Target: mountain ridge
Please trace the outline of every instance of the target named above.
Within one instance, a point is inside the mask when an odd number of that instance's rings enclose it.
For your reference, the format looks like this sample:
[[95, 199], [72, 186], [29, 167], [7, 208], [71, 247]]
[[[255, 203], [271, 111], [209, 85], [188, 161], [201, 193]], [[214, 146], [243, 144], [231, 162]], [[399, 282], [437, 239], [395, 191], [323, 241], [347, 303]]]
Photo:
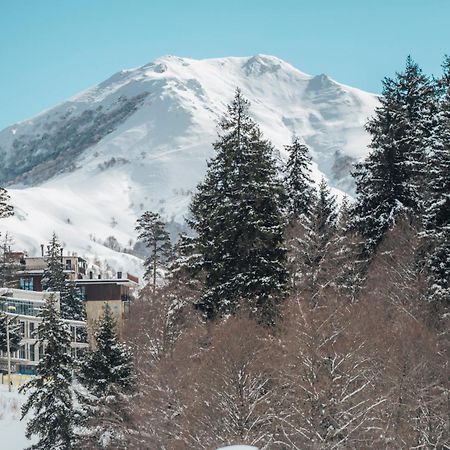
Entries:
[[[133, 229], [136, 218], [146, 209], [158, 211], [168, 220], [181, 224], [191, 195], [206, 169], [206, 162], [213, 154], [211, 143], [216, 139], [217, 124], [238, 85], [251, 103], [250, 113], [260, 125], [264, 135], [274, 143], [280, 161], [286, 158], [283, 146], [289, 144], [293, 133], [298, 134], [310, 148], [314, 160], [313, 175], [316, 180], [324, 175], [335, 189], [352, 194], [352, 183], [348, 172], [352, 163], [366, 155], [369, 138], [363, 127], [378, 102], [377, 96], [339, 83], [323, 74], [312, 76], [304, 73], [277, 57], [264, 55], [197, 60], [168, 55], [139, 67], [117, 72], [106, 80], [33, 117], [0, 131], [0, 180], [8, 184], [18, 216], [2, 221], [0, 228], [13, 230], [19, 246], [26, 246], [33, 254], [54, 230], [73, 250], [93, 256], [104, 254], [107, 260], [120, 265], [122, 269], [130, 263], [128, 254], [123, 262], [123, 254], [104, 247], [101, 243], [113, 234], [124, 248], [134, 239]], [[50, 206], [46, 215], [41, 216], [38, 205], [43, 193]], [[43, 222], [27, 234], [30, 223]], [[133, 261], [132, 270], [140, 262]]]

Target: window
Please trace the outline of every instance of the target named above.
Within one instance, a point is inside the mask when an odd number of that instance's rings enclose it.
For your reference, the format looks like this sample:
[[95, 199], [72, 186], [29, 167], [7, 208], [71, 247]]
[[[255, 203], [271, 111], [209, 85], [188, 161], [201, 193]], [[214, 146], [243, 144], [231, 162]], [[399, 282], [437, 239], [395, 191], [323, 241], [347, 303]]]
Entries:
[[35, 349], [36, 345], [35, 344], [31, 344], [29, 348], [30, 354], [30, 358], [28, 358], [32, 361], [36, 361]]
[[29, 325], [29, 338], [32, 339], [36, 339], [37, 337], [35, 331], [35, 324], [34, 322], [30, 322]]
[[20, 289], [24, 290], [33, 291], [34, 289], [33, 278], [31, 277], [21, 277], [19, 280]]
[[26, 352], [25, 345], [21, 345], [23, 346], [20, 346], [19, 351], [19, 358], [22, 359], [26, 359]]

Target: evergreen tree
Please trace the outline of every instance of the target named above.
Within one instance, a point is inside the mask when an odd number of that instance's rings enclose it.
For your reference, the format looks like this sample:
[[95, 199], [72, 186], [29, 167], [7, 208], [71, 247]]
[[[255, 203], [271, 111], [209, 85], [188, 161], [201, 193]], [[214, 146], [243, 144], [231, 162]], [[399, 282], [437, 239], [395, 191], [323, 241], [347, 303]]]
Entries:
[[22, 337], [20, 331], [20, 326], [9, 316], [4, 312], [0, 310], [0, 351], [7, 352], [7, 325], [9, 328], [10, 352], [14, 352], [19, 348]]
[[81, 320], [85, 320], [85, 308], [80, 291], [76, 286], [74, 282], [66, 278], [62, 258], [62, 247], [55, 233], [54, 232], [48, 247], [47, 258], [47, 266], [44, 272], [42, 280], [42, 286], [44, 290], [54, 292], [60, 292], [61, 315], [63, 319]]
[[307, 146], [301, 143], [299, 138], [294, 136], [291, 145], [285, 147], [289, 155], [284, 172], [284, 183], [287, 199], [287, 213], [290, 221], [309, 216], [310, 210], [314, 197], [314, 190], [310, 176], [311, 170], [311, 159]]
[[[13, 262], [8, 258], [9, 246], [11, 243], [11, 239], [10, 235], [6, 233], [3, 243], [2, 248], [2, 257], [0, 263], [0, 286], [6, 287], [14, 281], [14, 277], [17, 267], [15, 269]], [[0, 187], [0, 218], [6, 218], [14, 215], [14, 210], [10, 203], [10, 197], [6, 189]]]
[[285, 249], [283, 245], [283, 220], [280, 200], [283, 190], [278, 178], [272, 154], [273, 146], [264, 139], [258, 127], [248, 114], [249, 103], [237, 89], [235, 97], [220, 125], [219, 140], [213, 145], [217, 155], [209, 162], [206, 178], [199, 186], [190, 206], [192, 217], [189, 223], [196, 232], [199, 251], [202, 256], [205, 275], [205, 284], [202, 297], [197, 306], [208, 318], [233, 313], [241, 302], [264, 320], [271, 322], [276, 312], [276, 303], [284, 293], [287, 274], [285, 267]]
[[86, 319], [86, 314], [84, 302], [83, 302], [80, 290], [76, 285], [74, 281], [66, 280], [65, 283], [63, 292], [61, 294], [62, 300], [64, 305], [64, 309], [62, 311], [62, 317], [66, 319], [77, 320], [82, 321]]
[[429, 140], [428, 150], [429, 154], [427, 168], [427, 183], [424, 220], [425, 233], [433, 245], [427, 262], [429, 273], [429, 297], [438, 316], [445, 317], [450, 307], [450, 164], [450, 57], [446, 57], [443, 66], [444, 72], [442, 78], [437, 82], [440, 95], [438, 99], [436, 122]]
[[62, 259], [62, 247], [55, 233], [54, 232], [48, 247], [47, 256], [47, 266], [43, 273], [42, 284], [43, 290], [61, 293], [61, 311], [64, 308], [62, 294], [65, 289], [65, 277]]
[[146, 272], [146, 277], [152, 277], [153, 293], [155, 293], [156, 287], [157, 265], [161, 265], [163, 261], [170, 256], [171, 247], [169, 234], [166, 230], [166, 225], [162, 220], [159, 214], [148, 211], [146, 211], [137, 221], [136, 231], [138, 232], [138, 239], [144, 242], [146, 246], [150, 249], [151, 255], [145, 260]]
[[106, 303], [95, 334], [95, 349], [87, 353], [80, 365], [78, 373], [79, 381], [87, 391], [80, 394], [79, 398], [83, 408], [83, 426], [82, 431], [77, 437], [77, 448], [84, 449], [98, 448], [107, 449], [118, 449], [127, 448], [124, 438], [128, 425], [129, 413], [127, 404], [135, 386], [135, 379], [131, 353], [127, 345], [119, 342], [116, 332], [116, 324], [109, 306]]
[[44, 354], [37, 366], [37, 375], [22, 387], [20, 391], [29, 391], [28, 399], [22, 408], [22, 420], [27, 413], [32, 411], [33, 415], [27, 425], [26, 435], [29, 439], [33, 435], [38, 435], [39, 441], [28, 448], [35, 450], [53, 450], [57, 449], [64, 450], [73, 448], [74, 436], [74, 428], [76, 424], [76, 415], [73, 403], [73, 394], [71, 384], [71, 372], [73, 363], [70, 353], [70, 334], [68, 328], [61, 320], [56, 301], [52, 294], [47, 300], [41, 312], [42, 321], [38, 327], [39, 339], [38, 344], [44, 348]]
[[435, 244], [428, 259], [429, 281], [429, 300], [432, 302], [434, 311], [438, 319], [447, 317], [450, 309], [450, 229], [446, 228], [443, 232], [439, 234], [435, 240]]
[[444, 230], [450, 229], [450, 57], [446, 57], [443, 67], [445, 72], [439, 83], [442, 95], [438, 104], [438, 111], [436, 123], [429, 140], [429, 154], [427, 168], [427, 192], [426, 207], [424, 217], [426, 230], [431, 234], [435, 236], [444, 232]]
[[337, 208], [336, 197], [332, 195], [325, 180], [324, 181], [323, 177], [319, 185], [318, 194], [312, 209], [312, 232], [318, 237], [318, 241], [324, 244], [329, 241], [335, 230], [338, 216]]
[[112, 314], [111, 309], [108, 304], [105, 304], [98, 326], [94, 336], [96, 345], [95, 349], [87, 353], [80, 368], [79, 375], [79, 380], [87, 389], [92, 394], [99, 397], [107, 393], [108, 386], [115, 385], [126, 391], [132, 390], [134, 383], [132, 357], [128, 346], [119, 341], [116, 331], [116, 322]]
[[428, 120], [432, 112], [432, 106], [435, 92], [431, 82], [421, 71], [417, 64], [408, 56], [405, 72], [397, 74], [396, 79], [386, 78], [383, 83], [383, 94], [380, 100], [381, 105], [376, 110], [375, 116], [368, 123], [366, 127], [372, 138], [370, 146], [371, 152], [364, 162], [357, 164], [355, 174], [357, 200], [353, 209], [353, 227], [362, 235], [366, 242], [366, 252], [369, 254], [373, 252], [385, 233], [393, 224], [398, 214], [406, 212], [419, 213], [422, 205], [422, 197], [420, 191], [420, 183], [423, 182], [427, 133], [427, 129], [424, 125]]
[[323, 268], [328, 259], [331, 258], [330, 249], [332, 241], [335, 237], [337, 217], [337, 209], [336, 198], [331, 193], [325, 180], [323, 178], [319, 185], [318, 192], [312, 207], [310, 223], [304, 229], [303, 239], [299, 243], [298, 249], [302, 260], [302, 268], [299, 272], [303, 273], [304, 287], [314, 297], [318, 290], [329, 280]]
[[0, 187], [0, 218], [5, 218], [13, 215], [14, 211], [13, 207], [9, 204], [10, 200], [10, 197], [6, 189], [2, 187]]
[[19, 277], [18, 273], [22, 268], [20, 261], [14, 258], [14, 256], [11, 252], [11, 248], [13, 244], [13, 240], [10, 233], [6, 232], [3, 237], [0, 247], [0, 286], [3, 287], [17, 288], [19, 283], [18, 282]]
[[350, 302], [354, 302], [360, 289], [363, 285], [366, 266], [366, 261], [360, 258], [363, 244], [360, 237], [355, 233], [350, 230], [351, 212], [351, 205], [347, 197], [344, 197], [340, 206], [338, 218], [336, 224], [336, 231], [332, 239], [330, 251], [326, 262], [329, 281], [331, 286], [341, 299], [346, 299]]

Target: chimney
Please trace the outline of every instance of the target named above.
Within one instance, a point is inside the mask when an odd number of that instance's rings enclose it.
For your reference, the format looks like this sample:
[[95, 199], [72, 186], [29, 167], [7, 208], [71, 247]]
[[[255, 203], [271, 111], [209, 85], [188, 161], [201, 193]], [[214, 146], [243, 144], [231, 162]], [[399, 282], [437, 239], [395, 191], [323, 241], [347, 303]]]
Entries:
[[41, 244], [41, 256], [44, 257], [44, 244]]

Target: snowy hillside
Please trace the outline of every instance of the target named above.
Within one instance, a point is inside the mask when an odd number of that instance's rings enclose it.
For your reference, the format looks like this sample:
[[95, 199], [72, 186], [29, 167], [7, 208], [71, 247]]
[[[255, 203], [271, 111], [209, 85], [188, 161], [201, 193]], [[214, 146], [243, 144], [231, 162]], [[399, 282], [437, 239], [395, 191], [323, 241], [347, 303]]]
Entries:
[[100, 255], [117, 269], [127, 269], [137, 273], [141, 260], [105, 247], [103, 243], [110, 236], [114, 236], [122, 248], [133, 247], [135, 238], [134, 222], [145, 209], [161, 212], [168, 220], [181, 223], [192, 191], [204, 175], [207, 159], [213, 155], [211, 144], [216, 138], [216, 124], [238, 85], [251, 103], [251, 112], [265, 134], [280, 151], [280, 159], [284, 158], [283, 145], [290, 143], [292, 132], [300, 135], [310, 147], [316, 165], [314, 173], [315, 178], [325, 175], [333, 187], [351, 193], [352, 187], [348, 172], [352, 162], [366, 154], [368, 139], [363, 127], [377, 103], [376, 96], [335, 82], [325, 75], [309, 76], [276, 57], [259, 55], [249, 58], [240, 57], [200, 60], [167, 56], [138, 68], [121, 71], [102, 83], [31, 119], [11, 126], [0, 132], [0, 184], [9, 186], [17, 216], [1, 221], [0, 229], [13, 231], [17, 249], [28, 249], [31, 254], [37, 253], [41, 243], [47, 241], [54, 229], [69, 250], [90, 256]]

